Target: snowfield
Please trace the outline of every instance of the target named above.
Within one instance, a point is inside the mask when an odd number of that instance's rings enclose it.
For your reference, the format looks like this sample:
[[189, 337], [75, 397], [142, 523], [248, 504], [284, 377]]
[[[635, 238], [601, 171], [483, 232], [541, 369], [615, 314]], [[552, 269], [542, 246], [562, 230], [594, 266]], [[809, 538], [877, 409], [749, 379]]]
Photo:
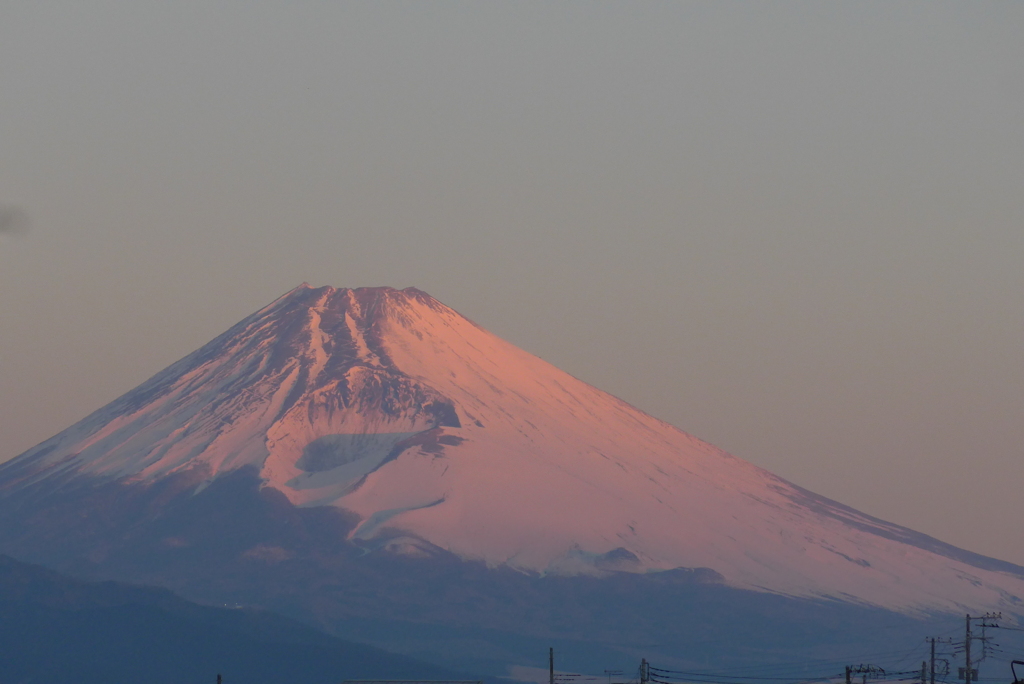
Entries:
[[817, 496], [648, 415], [495, 336], [419, 290], [381, 288], [339, 289], [299, 286], [200, 349], [67, 430], [0, 467], [0, 492], [34, 484], [54, 489], [71, 487], [85, 476], [129, 483], [154, 482], [188, 469], [203, 474], [204, 484], [247, 465], [258, 468], [265, 486], [280, 490], [296, 506], [338, 506], [360, 516], [351, 539], [384, 539], [394, 551], [415, 554], [425, 542], [493, 567], [503, 565], [528, 573], [567, 575], [654, 572], [676, 568], [711, 568], [731, 586], [800, 597], [825, 597], [912, 613], [1001, 610], [1017, 614], [1024, 591], [1024, 569], [963, 551]]

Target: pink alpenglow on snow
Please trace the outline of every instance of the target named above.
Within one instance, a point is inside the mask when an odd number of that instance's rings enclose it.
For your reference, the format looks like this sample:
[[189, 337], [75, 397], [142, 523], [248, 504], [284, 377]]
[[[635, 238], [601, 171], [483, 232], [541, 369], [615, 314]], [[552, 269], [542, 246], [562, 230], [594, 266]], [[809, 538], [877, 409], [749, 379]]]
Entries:
[[302, 287], [293, 290], [135, 390], [10, 463], [23, 473], [18, 482], [60, 483], [81, 475], [131, 482], [151, 482], [192, 468], [203, 474], [204, 484], [247, 465], [258, 469], [265, 486], [279, 490], [296, 506], [339, 506], [360, 516], [351, 538], [366, 541], [386, 533], [393, 552], [415, 554], [425, 542], [488, 565], [544, 574], [650, 573], [675, 568], [712, 568], [731, 586], [796, 596], [840, 598], [910, 612], [1002, 609], [1024, 595], [1024, 579], [995, 560], [991, 562], [816, 496], [648, 415], [500, 339], [418, 289]]

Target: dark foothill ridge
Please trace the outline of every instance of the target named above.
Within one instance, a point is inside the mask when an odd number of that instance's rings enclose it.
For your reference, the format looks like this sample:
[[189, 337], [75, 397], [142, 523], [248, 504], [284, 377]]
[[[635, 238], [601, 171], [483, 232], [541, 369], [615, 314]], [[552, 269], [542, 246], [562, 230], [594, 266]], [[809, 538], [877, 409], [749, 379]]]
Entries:
[[260, 610], [201, 606], [178, 597], [168, 590], [113, 582], [84, 582], [0, 554], [0, 638], [5, 646], [0, 651], [0, 681], [42, 684], [105, 684], [116, 681], [143, 681], [155, 684], [170, 684], [185, 681], [209, 681], [220, 672], [228, 683], [275, 684], [284, 681], [301, 681], [310, 684], [334, 684], [345, 679], [368, 678], [414, 679], [477, 679], [481, 678], [331, 636], [293, 620]]

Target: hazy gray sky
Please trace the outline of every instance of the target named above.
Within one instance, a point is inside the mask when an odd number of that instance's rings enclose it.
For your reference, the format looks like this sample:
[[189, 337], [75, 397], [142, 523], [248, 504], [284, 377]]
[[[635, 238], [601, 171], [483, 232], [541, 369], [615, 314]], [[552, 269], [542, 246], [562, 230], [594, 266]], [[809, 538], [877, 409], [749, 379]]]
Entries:
[[812, 490], [975, 551], [1024, 563], [1021, 511], [1024, 457], [1024, 2], [681, 3], [377, 2], [0, 2], [0, 206], [22, 229], [0, 231], [0, 460], [10, 458], [114, 398], [297, 284], [418, 286], [510, 341], [665, 420]]

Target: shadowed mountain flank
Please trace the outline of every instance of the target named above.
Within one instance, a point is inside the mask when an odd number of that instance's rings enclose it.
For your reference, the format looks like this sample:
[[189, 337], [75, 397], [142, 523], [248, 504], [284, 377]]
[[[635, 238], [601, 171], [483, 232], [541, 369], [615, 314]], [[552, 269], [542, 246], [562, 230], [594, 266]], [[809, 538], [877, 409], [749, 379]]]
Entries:
[[290, 681], [331, 684], [347, 678], [387, 677], [394, 678], [467, 678], [462, 674], [364, 645], [340, 640], [294, 621], [264, 611], [201, 606], [176, 597], [168, 591], [112, 582], [92, 583], [74, 580], [43, 568], [0, 556], [0, 633], [4, 646], [0, 653], [0, 678], [6, 682], [105, 684], [118, 681], [142, 681], [167, 684], [185, 681], [210, 681], [219, 673], [228, 681], [242, 681], [254, 684]]
[[[744, 663], [787, 662], [798, 658], [834, 656], [838, 644], [852, 655], [883, 643], [916, 642], [932, 622], [879, 609], [833, 601], [798, 599], [727, 587], [718, 573], [708, 568], [683, 568], [651, 574], [615, 571], [636, 562], [620, 550], [597, 561], [608, 571], [605, 576], [538, 576], [464, 560], [423, 540], [386, 526], [369, 540], [350, 535], [364, 521], [333, 507], [296, 508], [279, 492], [261, 486], [255, 469], [243, 469], [219, 479], [196, 495], [186, 481], [129, 486], [113, 483], [72, 491], [61, 505], [47, 508], [44, 520], [28, 518], [20, 534], [4, 527], [0, 546], [80, 576], [128, 580], [167, 587], [195, 602], [250, 606], [287, 615], [348, 640], [366, 643], [440, 666], [504, 676], [512, 665], [542, 666], [547, 647], [555, 644], [565, 667], [633, 667], [641, 656], [683, 668], [717, 662]], [[75, 523], [83, 509], [96, 512], [91, 528]], [[43, 521], [51, 533], [46, 537], [35, 534]]]

